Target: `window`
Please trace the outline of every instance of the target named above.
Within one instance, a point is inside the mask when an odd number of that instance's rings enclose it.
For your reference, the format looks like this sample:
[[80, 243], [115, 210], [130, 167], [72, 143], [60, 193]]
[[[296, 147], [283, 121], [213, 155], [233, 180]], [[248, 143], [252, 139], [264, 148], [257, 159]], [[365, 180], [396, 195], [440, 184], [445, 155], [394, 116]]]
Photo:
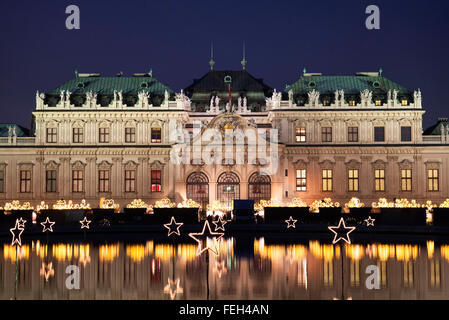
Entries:
[[401, 101], [402, 106], [407, 106], [408, 102], [408, 101], [404, 99], [404, 100]]
[[299, 191], [306, 191], [307, 189], [307, 182], [306, 169], [298, 169], [300, 170], [296, 170], [296, 190]]
[[306, 128], [302, 127], [297, 127], [296, 130], [296, 142], [306, 142]]
[[348, 191], [359, 191], [359, 170], [357, 169], [350, 169], [348, 172]]
[[72, 173], [72, 192], [83, 192], [83, 170], [73, 170]]
[[125, 142], [128, 143], [135, 143], [135, 128], [125, 128]]
[[332, 170], [330, 169], [325, 169], [323, 170], [322, 171], [322, 190], [325, 191], [332, 191]]
[[57, 129], [55, 128], [47, 128], [46, 131], [46, 142], [49, 143], [56, 143], [57, 141]]
[[73, 143], [83, 143], [83, 128], [73, 128], [73, 137], [72, 139]]
[[161, 141], [161, 128], [151, 128], [151, 142], [154, 143], [160, 143]]
[[375, 172], [375, 191], [385, 191], [385, 170], [383, 169], [376, 169]]
[[332, 127], [322, 127], [322, 142], [332, 142]]
[[376, 100], [375, 103], [376, 106], [381, 106], [382, 105], [382, 101], [380, 100]]
[[4, 170], [0, 170], [0, 193], [4, 193], [5, 192], [4, 184], [5, 180], [4, 182], [4, 177], [5, 173]]
[[99, 131], [99, 142], [102, 143], [109, 143], [109, 128], [100, 128]]
[[437, 169], [428, 169], [428, 191], [439, 191], [439, 170]]
[[134, 192], [136, 191], [135, 186], [135, 175], [136, 171], [134, 170], [125, 170], [125, 192]]
[[384, 127], [374, 127], [374, 141], [377, 142], [381, 142], [385, 141]]
[[99, 170], [99, 192], [110, 192], [110, 171], [108, 170]]
[[349, 106], [355, 106], [355, 100], [350, 100], [349, 102]]
[[154, 192], [160, 192], [161, 190], [161, 170], [151, 170], [151, 191]]
[[23, 193], [30, 193], [31, 191], [31, 171], [29, 170], [21, 170], [20, 173], [20, 192]]
[[401, 127], [401, 141], [406, 142], [411, 141], [411, 127], [407, 126], [403, 127]]
[[410, 169], [402, 169], [401, 172], [401, 190], [404, 191], [411, 191], [412, 189], [412, 170]]
[[47, 170], [46, 173], [46, 191], [47, 193], [52, 192], [56, 192], [56, 178], [57, 174], [56, 170]]
[[348, 142], [358, 142], [358, 127], [348, 127]]

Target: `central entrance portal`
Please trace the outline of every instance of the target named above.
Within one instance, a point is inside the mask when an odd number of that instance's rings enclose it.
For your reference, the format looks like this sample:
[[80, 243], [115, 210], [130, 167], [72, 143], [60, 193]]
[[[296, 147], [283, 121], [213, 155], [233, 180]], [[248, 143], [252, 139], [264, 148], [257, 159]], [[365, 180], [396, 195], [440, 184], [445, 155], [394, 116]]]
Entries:
[[235, 173], [231, 172], [224, 172], [218, 177], [217, 184], [217, 198], [221, 203], [230, 208], [232, 208], [232, 204], [234, 199], [240, 199], [240, 182], [239, 178]]

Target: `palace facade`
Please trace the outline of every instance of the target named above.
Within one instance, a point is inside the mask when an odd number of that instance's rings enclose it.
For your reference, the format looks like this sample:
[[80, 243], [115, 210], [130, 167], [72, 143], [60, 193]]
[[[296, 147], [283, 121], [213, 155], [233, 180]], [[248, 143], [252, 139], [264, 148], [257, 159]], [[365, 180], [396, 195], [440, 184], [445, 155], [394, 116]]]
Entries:
[[[381, 72], [363, 72], [346, 76], [328, 76], [304, 71], [300, 78], [279, 92], [244, 70], [218, 71], [212, 69], [178, 94], [158, 81], [151, 72], [126, 76], [105, 77], [99, 74], [76, 73], [75, 77], [54, 89], [36, 94], [36, 105], [30, 131], [15, 124], [0, 124], [0, 202], [19, 200], [37, 204], [44, 200], [48, 203], [61, 199], [78, 201], [85, 198], [93, 206], [101, 198], [113, 199], [122, 207], [138, 197], [148, 203], [167, 197], [178, 203], [189, 198], [205, 204], [218, 200], [229, 205], [232, 199], [273, 199], [286, 202], [297, 196], [307, 203], [328, 197], [343, 204], [355, 196], [368, 205], [380, 198], [405, 198], [438, 203], [449, 197], [449, 127], [447, 119], [439, 118], [438, 123], [424, 131], [422, 127], [423, 106], [420, 89], [411, 91], [384, 77]], [[243, 131], [246, 137], [241, 141], [234, 135], [232, 147], [216, 143], [226, 141], [225, 132]], [[258, 157], [261, 149], [267, 155], [265, 159]], [[247, 140], [252, 131], [256, 139]]]

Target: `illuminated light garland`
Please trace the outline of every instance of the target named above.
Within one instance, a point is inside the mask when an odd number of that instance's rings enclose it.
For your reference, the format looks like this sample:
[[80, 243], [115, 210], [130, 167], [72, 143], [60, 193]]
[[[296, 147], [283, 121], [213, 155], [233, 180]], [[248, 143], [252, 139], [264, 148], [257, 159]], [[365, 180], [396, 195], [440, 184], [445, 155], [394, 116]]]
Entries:
[[163, 198], [163, 199], [156, 201], [154, 205], [154, 208], [174, 208], [176, 207], [176, 203], [172, 202], [171, 201], [169, 198]]
[[432, 259], [434, 254], [434, 241], [427, 241], [426, 245], [427, 247], [427, 253], [428, 259]]
[[364, 255], [363, 246], [359, 245], [349, 244], [350, 245], [345, 245], [345, 250], [346, 256], [352, 259], [352, 260], [359, 261]]
[[45, 281], [48, 282], [50, 277], [54, 276], [55, 273], [51, 262], [47, 265], [46, 263], [42, 262], [42, 266], [40, 270], [40, 275], [44, 277]]
[[15, 247], [14, 245], [4, 244], [3, 247], [3, 256], [5, 260], [5, 261], [9, 259], [12, 263], [16, 261], [16, 259], [21, 260], [28, 260], [29, 258], [29, 254], [30, 250], [29, 245], [24, 244], [23, 246]]
[[180, 232], [179, 229], [183, 224], [182, 222], [178, 223], [176, 221], [174, 217], [172, 215], [170, 222], [171, 223], [164, 224], [164, 227], [168, 229], [168, 236], [170, 236], [173, 234], [180, 236]]
[[374, 222], [376, 219], [371, 218], [371, 216], [368, 217], [368, 218], [363, 221], [367, 223], [365, 224], [368, 226], [374, 226]]
[[[405, 198], [397, 199], [396, 198], [394, 202], [388, 202], [386, 198], [379, 198], [378, 202], [373, 202], [372, 205], [373, 208], [423, 208], [427, 207], [428, 204], [422, 204], [418, 203], [415, 199], [409, 200]], [[433, 205], [429, 204], [433, 207]]]
[[[189, 233], [189, 236], [195, 240], [198, 244], [196, 255], [198, 256], [202, 254], [204, 252], [208, 250], [212, 252], [216, 255], [218, 255], [218, 250], [217, 241], [221, 238], [223, 237], [224, 233], [212, 232], [209, 222], [206, 220], [203, 227], [202, 232], [198, 233]], [[206, 246], [203, 248], [201, 239], [196, 237], [199, 236], [204, 237], [207, 228], [206, 242]], [[213, 236], [212, 242], [213, 240], [213, 244], [211, 247], [208, 236], [207, 235], [209, 235]]]
[[19, 221], [17, 218], [15, 225], [15, 227], [10, 229], [10, 231], [13, 236], [11, 245], [13, 246], [17, 244], [20, 248], [22, 246], [21, 237], [22, 234], [24, 230], [24, 228], [20, 228], [19, 225]]
[[79, 221], [81, 225], [81, 229], [87, 228], [85, 229], [90, 229], [89, 224], [92, 222], [89, 220], [87, 220], [87, 217], [84, 217], [84, 219]]
[[29, 202], [25, 202], [21, 205], [19, 200], [14, 200], [10, 203], [6, 203], [3, 209], [0, 206], [0, 210], [8, 211], [17, 210], [34, 210], [34, 208]]
[[445, 200], [445, 201], [439, 205], [439, 208], [449, 208], [449, 198], [448, 198], [446, 199]]
[[347, 204], [346, 202], [345, 204], [345, 208], [361, 208], [365, 206], [364, 203], [361, 202], [359, 198], [355, 197], [352, 197]]
[[[351, 244], [351, 239], [350, 241], [349, 234], [356, 229], [354, 228], [356, 227], [346, 227], [345, 223], [343, 218], [341, 218], [339, 222], [338, 226], [329, 226], [328, 229], [332, 231], [334, 234], [333, 244], [335, 244], [342, 240], [348, 243], [349, 244]], [[340, 235], [339, 237], [337, 230], [343, 229], [340, 227], [342, 226], [345, 231], [345, 236], [343, 237]]]
[[228, 222], [224, 220], [223, 220], [221, 216], [219, 216], [217, 220], [213, 221], [214, 226], [215, 224], [215, 230], [213, 231], [217, 231], [220, 230], [225, 231], [224, 225]]
[[100, 261], [110, 262], [114, 260], [115, 258], [119, 256], [119, 245], [117, 244], [111, 244], [109, 245], [100, 245], [99, 248], [99, 253]]
[[183, 208], [202, 208], [201, 204], [191, 199], [187, 199], [182, 202], [180, 207]]
[[100, 198], [100, 208], [103, 209], [110, 209], [119, 210], [120, 206], [120, 205], [115, 203], [113, 199], [110, 199]]
[[48, 216], [45, 221], [40, 223], [43, 227], [42, 233], [43, 232], [47, 232], [45, 231], [53, 232], [52, 226], [56, 223], [51, 221], [50, 220]]
[[[164, 294], [168, 294], [170, 295], [170, 299], [173, 300], [175, 299], [177, 294], [183, 294], [183, 289], [184, 288], [180, 287], [180, 280], [178, 277], [177, 279], [173, 281], [169, 278], [168, 279], [168, 283], [164, 288], [163, 290]], [[174, 286], [174, 290], [173, 291], [172, 286]]]
[[[230, 207], [223, 204], [218, 200], [214, 200], [213, 202], [207, 205], [207, 207], [206, 207], [208, 212], [225, 212], [230, 210]], [[212, 215], [211, 213], [210, 215]]]
[[49, 208], [47, 204], [46, 205], [45, 201], [41, 201], [41, 203], [40, 204], [36, 206], [36, 211], [39, 212], [42, 210], [47, 210]]
[[307, 204], [299, 198], [298, 197], [294, 197], [296, 198], [293, 198], [291, 202], [288, 205], [288, 207], [307, 207]]
[[325, 198], [322, 200], [315, 200], [310, 206], [309, 211], [317, 213], [319, 212], [319, 208], [338, 208], [340, 207], [340, 203], [338, 202], [333, 203], [331, 198]]
[[291, 215], [289, 218], [290, 219], [285, 220], [285, 221], [287, 224], [287, 229], [293, 227], [291, 228], [296, 228], [295, 223], [298, 221], [294, 219], [293, 219]]
[[[80, 204], [73, 204], [73, 202], [74, 201], [70, 200], [67, 202], [64, 200], [57, 200], [56, 203], [51, 207], [55, 210], [59, 210], [78, 209], [91, 209], [90, 204], [87, 203], [85, 199], [82, 199]], [[48, 205], [47, 208], [48, 210]]]
[[143, 201], [144, 200], [138, 199], [134, 199], [131, 203], [126, 206], [126, 208], [145, 208], [147, 213], [152, 212], [153, 210], [153, 205], [148, 204]]

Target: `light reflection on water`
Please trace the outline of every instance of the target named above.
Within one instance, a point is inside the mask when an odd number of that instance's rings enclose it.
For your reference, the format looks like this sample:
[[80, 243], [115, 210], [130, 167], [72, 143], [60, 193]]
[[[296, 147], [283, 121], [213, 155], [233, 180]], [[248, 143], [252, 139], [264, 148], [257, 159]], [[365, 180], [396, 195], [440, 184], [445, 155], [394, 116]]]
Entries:
[[[252, 239], [246, 242], [242, 251], [234, 238], [222, 239], [218, 256], [212, 254], [196, 257], [196, 245], [187, 243], [169, 244], [151, 240], [137, 243], [113, 242], [105, 244], [83, 243], [47, 243], [37, 241], [22, 246], [18, 252], [17, 299], [324, 299], [447, 299], [449, 295], [449, 245], [439, 245], [431, 241], [420, 244], [372, 244], [332, 245], [313, 241], [295, 244], [270, 244], [263, 238]], [[16, 248], [4, 243], [0, 248], [0, 299], [10, 299], [14, 297], [16, 266]], [[64, 272], [69, 265], [80, 266], [80, 290], [68, 290], [65, 285], [68, 275]], [[369, 291], [364, 284], [368, 276], [365, 272], [368, 265], [377, 265], [379, 272], [377, 280], [381, 289]]]

